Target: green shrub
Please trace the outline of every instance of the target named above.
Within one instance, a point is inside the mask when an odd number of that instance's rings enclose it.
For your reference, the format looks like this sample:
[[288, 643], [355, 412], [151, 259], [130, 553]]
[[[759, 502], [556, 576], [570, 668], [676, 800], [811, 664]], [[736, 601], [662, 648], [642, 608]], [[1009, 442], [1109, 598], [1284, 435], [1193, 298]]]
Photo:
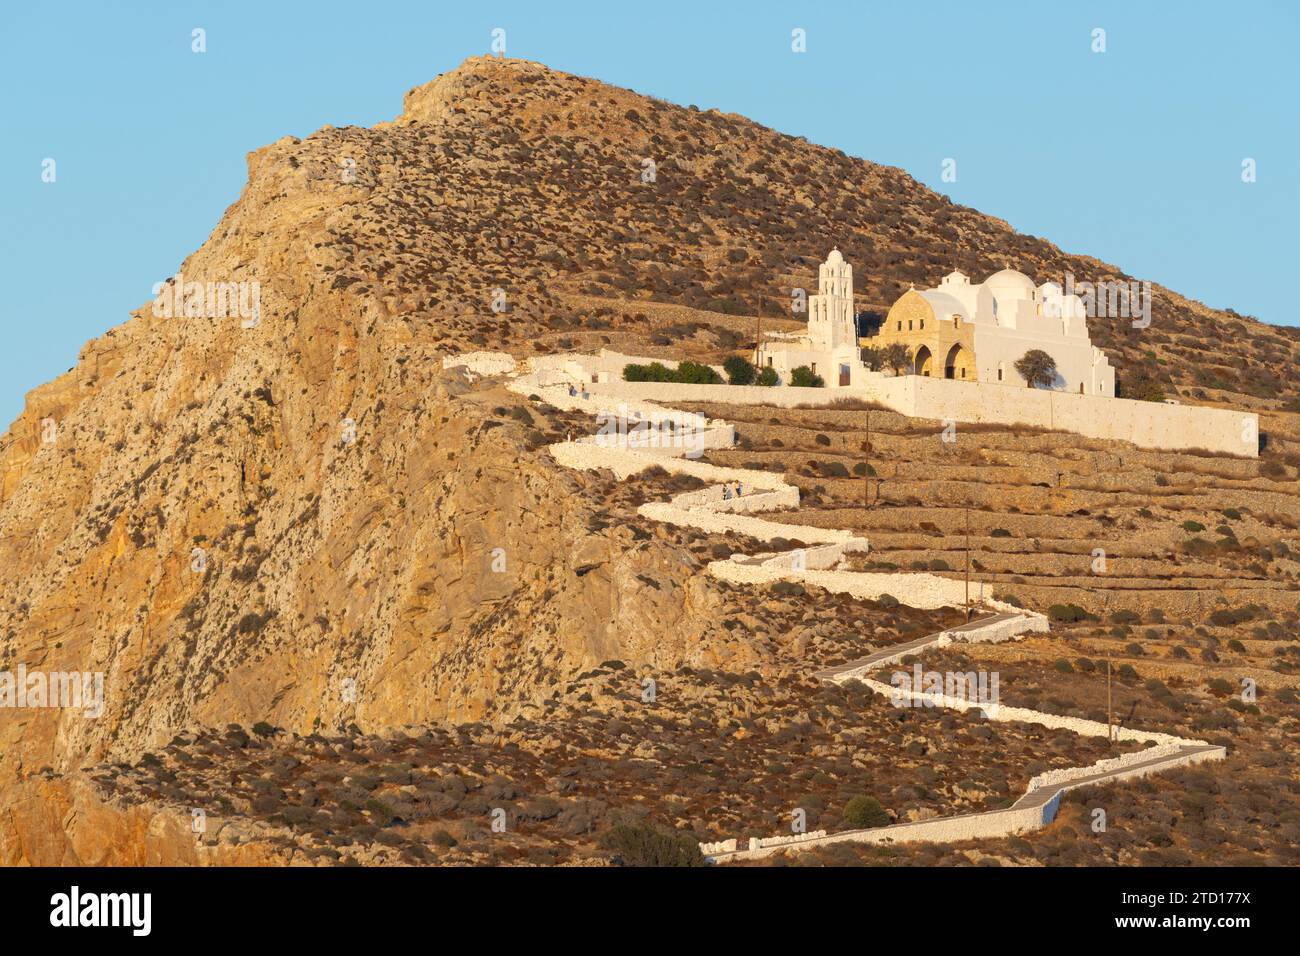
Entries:
[[846, 804], [843, 811], [843, 819], [845, 823], [854, 828], [866, 828], [886, 826], [892, 822], [889, 815], [877, 799], [866, 795], [859, 795], [850, 799]]
[[645, 821], [618, 824], [601, 835], [599, 842], [602, 847], [614, 853], [621, 865], [643, 867], [680, 867], [703, 866], [703, 860], [696, 837], [683, 832], [660, 829]]
[[623, 368], [623, 380], [631, 382], [672, 382], [688, 384], [722, 384], [722, 378], [712, 367], [693, 361], [682, 361], [676, 369], [670, 369], [660, 362], [652, 362], [646, 365], [630, 363]]
[[1206, 686], [1210, 693], [1217, 697], [1224, 698], [1231, 696], [1234, 688], [1225, 678], [1217, 677], [1209, 680]]
[[1209, 618], [1209, 622], [1217, 626], [1231, 626], [1253, 619], [1256, 614], [1256, 608], [1251, 605], [1236, 609], [1220, 609], [1213, 612]]
[[776, 386], [779, 381], [778, 375], [773, 368], [765, 367], [759, 371], [756, 381], [757, 386], [769, 387]]
[[1055, 661], [1053, 666], [1057, 672], [1065, 674], [1074, 673], [1074, 666], [1067, 660], [1063, 658]]
[[1079, 622], [1093, 618], [1090, 614], [1082, 608], [1073, 604], [1054, 604], [1049, 609], [1049, 616], [1052, 620], [1067, 623]]
[[808, 366], [800, 366], [792, 370], [791, 374], [790, 385], [797, 387], [824, 387], [824, 382], [822, 378], [811, 371]]
[[733, 355], [724, 360], [723, 366], [727, 376], [729, 384], [745, 386], [753, 384], [758, 374], [757, 369], [747, 360], [743, 356]]
[[995, 528], [990, 532], [990, 536], [996, 538], [1008, 538], [1012, 537], [1012, 533], [1008, 529], [1002, 528]]
[[688, 384], [722, 384], [723, 379], [712, 367], [696, 362], [687, 360], [680, 363], [672, 380], [678, 382]]
[[1187, 520], [1182, 523], [1181, 527], [1188, 533], [1194, 534], [1205, 530], [1205, 525], [1193, 520]]
[[664, 382], [669, 381], [670, 370], [660, 362], [653, 362], [646, 365], [631, 363], [624, 366], [622, 377], [626, 382]]

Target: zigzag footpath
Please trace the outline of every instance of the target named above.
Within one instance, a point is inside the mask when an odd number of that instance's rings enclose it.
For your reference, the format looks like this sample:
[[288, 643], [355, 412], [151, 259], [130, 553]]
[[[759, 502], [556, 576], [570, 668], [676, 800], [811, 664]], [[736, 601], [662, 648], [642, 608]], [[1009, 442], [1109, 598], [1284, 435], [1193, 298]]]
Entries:
[[[530, 372], [507, 383], [510, 391], [537, 396], [558, 408], [584, 410], [621, 427], [603, 427], [598, 434], [549, 446], [555, 460], [568, 467], [592, 470], [610, 469], [621, 479], [656, 465], [671, 473], [691, 475], [714, 485], [641, 506], [638, 513], [652, 519], [713, 532], [736, 531], [764, 541], [796, 541], [812, 546], [711, 561], [705, 572], [731, 583], [760, 585], [790, 579], [866, 600], [888, 594], [915, 608], [964, 605], [964, 583], [924, 573], [864, 573], [840, 569], [845, 553], [868, 550], [868, 541], [843, 530], [769, 522], [746, 513], [799, 507], [799, 491], [782, 477], [761, 471], [720, 467], [692, 459], [710, 447], [730, 447], [735, 441], [734, 425], [645, 402], [626, 402], [615, 412], [576, 381], [561, 385], [547, 383], [551, 376]], [[755, 859], [775, 853], [843, 842], [879, 843], [946, 842], [1004, 836], [1041, 828], [1054, 821], [1063, 794], [1071, 789], [1134, 778], [1176, 767], [1226, 757], [1226, 748], [1202, 741], [1127, 728], [1112, 728], [1099, 722], [897, 687], [867, 677], [872, 670], [918, 652], [956, 642], [998, 642], [1049, 629], [1044, 615], [985, 599], [982, 603], [999, 613], [813, 674], [817, 679], [838, 684], [853, 680], [899, 704], [981, 710], [987, 719], [1028, 723], [1150, 745], [1144, 749], [1082, 767], [1051, 771], [1033, 778], [1025, 794], [1006, 809], [828, 834], [824, 831], [750, 839], [743, 848], [736, 839], [700, 844], [707, 861], [717, 863]], [[497, 358], [449, 360], [481, 374], [510, 374], [516, 367]]]

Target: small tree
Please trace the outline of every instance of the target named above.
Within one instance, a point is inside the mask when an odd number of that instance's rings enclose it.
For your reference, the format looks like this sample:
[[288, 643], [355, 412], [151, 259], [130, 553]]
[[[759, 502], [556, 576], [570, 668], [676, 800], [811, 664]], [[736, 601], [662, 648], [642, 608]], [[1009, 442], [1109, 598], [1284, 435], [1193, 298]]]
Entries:
[[881, 352], [881, 359], [884, 366], [890, 368], [896, 375], [911, 367], [911, 357], [906, 346], [901, 343], [894, 343], [885, 347]]
[[733, 385], [749, 385], [753, 384], [758, 373], [754, 366], [742, 356], [732, 355], [725, 360], [723, 364], [729, 383]]
[[861, 349], [861, 360], [871, 371], [880, 371], [885, 364], [883, 358], [881, 349], [876, 347], [868, 346]]
[[792, 370], [791, 374], [790, 385], [797, 387], [812, 387], [819, 388], [824, 386], [824, 382], [822, 378], [811, 371], [808, 366], [800, 366]]
[[1014, 363], [1014, 367], [1030, 388], [1039, 387], [1048, 387], [1056, 380], [1057, 372], [1055, 361], [1050, 355], [1041, 350], [1034, 349], [1025, 353], [1023, 357]]
[[778, 376], [774, 369], [770, 367], [764, 367], [759, 372], [757, 377], [756, 384], [760, 386], [769, 387], [776, 386], [779, 382]]
[[891, 818], [879, 801], [872, 797], [864, 795], [852, 797], [845, 805], [843, 812], [844, 822], [855, 828], [864, 828], [885, 826], [891, 824]]

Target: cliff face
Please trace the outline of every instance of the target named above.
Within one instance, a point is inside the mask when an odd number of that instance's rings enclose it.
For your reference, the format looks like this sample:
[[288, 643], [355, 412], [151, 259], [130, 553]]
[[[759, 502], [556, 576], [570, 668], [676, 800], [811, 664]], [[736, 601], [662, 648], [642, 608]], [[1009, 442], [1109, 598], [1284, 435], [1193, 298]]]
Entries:
[[[0, 724], [6, 776], [139, 755], [185, 726], [264, 721], [306, 732], [318, 726], [383, 727], [434, 719], [475, 719], [516, 697], [533, 698], [564, 673], [609, 657], [679, 656], [692, 639], [692, 627], [672, 628], [691, 606], [660, 607], [632, 573], [647, 555], [632, 555], [617, 529], [588, 530], [595, 505], [540, 452], [525, 449], [520, 424], [499, 421], [457, 373], [442, 372], [439, 317], [409, 310], [428, 290], [403, 277], [388, 284], [393, 244], [404, 247], [403, 268], [432, 269], [429, 259], [484, 240], [472, 227], [445, 238], [436, 222], [402, 242], [373, 206], [392, 191], [377, 181], [438, 176], [436, 130], [408, 118], [384, 131], [325, 131], [308, 141], [282, 140], [249, 156], [249, 184], [204, 245], [180, 267], [185, 282], [260, 282], [261, 317], [254, 328], [234, 317], [159, 318], [150, 304], [85, 348], [75, 369], [34, 393], [0, 445], [0, 631], [6, 668], [105, 672], [104, 716], [85, 720], [80, 712], [24, 710]], [[433, 203], [480, 203], [490, 188], [452, 192], [434, 182], [427, 194]], [[450, 286], [471, 265], [468, 250], [429, 276]], [[343, 176], [342, 154], [359, 157], [359, 178]], [[575, 577], [574, 565], [595, 565], [599, 572]], [[460, 85], [481, 76], [470, 66]], [[401, 164], [423, 158], [417, 172]]]
[[190, 821], [176, 808], [157, 808], [145, 805], [119, 806], [105, 800], [85, 777], [54, 779], [37, 777], [6, 788], [5, 826], [0, 828], [0, 864], [10, 866], [255, 866], [289, 864], [292, 856], [262, 841], [249, 829], [247, 843], [200, 842], [192, 831]]
[[[106, 704], [98, 720], [70, 710], [13, 709], [0, 722], [0, 800], [29, 808], [13, 820], [42, 820], [33, 800], [75, 809], [75, 783], [33, 783], [42, 767], [65, 773], [97, 760], [133, 760], [187, 727], [263, 721], [301, 733], [353, 724], [372, 732], [423, 721], [496, 719], [549, 694], [556, 683], [606, 658], [663, 664], [753, 661], [756, 649], [715, 626], [716, 599], [681, 549], [609, 519], [600, 486], [551, 462], [517, 395], [475, 387], [440, 366], [446, 353], [491, 346], [523, 356], [567, 348], [673, 346], [696, 356], [720, 356], [809, 276], [832, 240], [854, 261], [864, 305], [886, 305], [910, 281], [931, 281], [952, 266], [978, 276], [1016, 258], [1024, 271], [1105, 278], [1111, 267], [1070, 257], [974, 211], [951, 206], [903, 174], [783, 136], [741, 118], [680, 108], [522, 61], [474, 60], [407, 95], [401, 117], [372, 129], [325, 129], [303, 140], [286, 137], [249, 155], [249, 182], [201, 248], [180, 266], [184, 283], [257, 283], [259, 316], [158, 316], [150, 303], [83, 349], [74, 369], [29, 394], [25, 410], [0, 440], [0, 669], [104, 672]], [[1171, 322], [1140, 341], [1122, 327], [1094, 336], [1123, 360], [1151, 348], [1176, 359], [1194, 322], [1242, 348], [1215, 372], [1235, 393], [1261, 394], [1247, 370], [1296, 355], [1296, 336], [1156, 292]], [[12, 860], [109, 859], [74, 833], [41, 842], [14, 822], [3, 855]], [[106, 827], [124, 837], [155, 822], [116, 815]]]

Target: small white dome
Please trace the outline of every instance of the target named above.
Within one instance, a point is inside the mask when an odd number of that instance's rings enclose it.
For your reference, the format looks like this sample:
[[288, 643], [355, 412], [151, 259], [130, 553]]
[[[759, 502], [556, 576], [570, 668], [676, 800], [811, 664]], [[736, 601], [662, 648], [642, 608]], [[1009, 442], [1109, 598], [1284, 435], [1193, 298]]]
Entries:
[[831, 252], [826, 260], [827, 264], [839, 265], [844, 263], [844, 258], [836, 246]]
[[1032, 280], [1020, 272], [1008, 268], [995, 273], [985, 280], [984, 285], [996, 295], [1003, 298], [1020, 299], [1032, 298], [1036, 288]]

